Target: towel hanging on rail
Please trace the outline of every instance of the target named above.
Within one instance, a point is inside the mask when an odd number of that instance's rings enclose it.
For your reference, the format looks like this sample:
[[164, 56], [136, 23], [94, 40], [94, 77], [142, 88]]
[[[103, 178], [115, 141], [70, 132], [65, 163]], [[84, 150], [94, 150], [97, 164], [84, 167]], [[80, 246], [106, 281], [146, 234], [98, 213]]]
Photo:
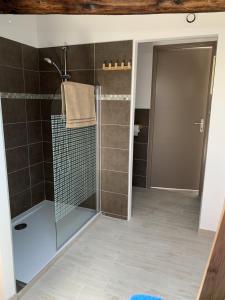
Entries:
[[96, 124], [95, 97], [94, 92], [94, 86], [90, 85], [66, 81], [61, 84], [62, 104], [62, 114], [66, 119], [66, 128], [79, 128], [84, 127], [91, 126]]

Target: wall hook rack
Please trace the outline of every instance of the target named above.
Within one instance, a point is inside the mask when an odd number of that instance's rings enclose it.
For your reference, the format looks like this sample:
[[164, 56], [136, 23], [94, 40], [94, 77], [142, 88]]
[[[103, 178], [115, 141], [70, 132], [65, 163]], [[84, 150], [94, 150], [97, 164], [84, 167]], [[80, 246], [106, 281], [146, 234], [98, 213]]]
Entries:
[[116, 62], [114, 64], [110, 62], [107, 64], [108, 63], [103, 63], [102, 68], [105, 71], [124, 71], [131, 70], [132, 68], [131, 62], [129, 61], [126, 65], [125, 62], [123, 62], [120, 64]]

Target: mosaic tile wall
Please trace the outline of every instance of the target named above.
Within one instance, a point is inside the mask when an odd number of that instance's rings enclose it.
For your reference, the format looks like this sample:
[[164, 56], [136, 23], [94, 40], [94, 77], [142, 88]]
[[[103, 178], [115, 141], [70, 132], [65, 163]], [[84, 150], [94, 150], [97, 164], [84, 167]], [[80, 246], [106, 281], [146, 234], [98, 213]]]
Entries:
[[64, 119], [58, 115], [51, 115], [52, 131], [53, 161], [54, 179], [55, 211], [56, 223], [64, 217], [76, 207], [95, 194], [96, 190], [96, 126], [84, 127], [86, 128], [70, 129], [66, 128]]

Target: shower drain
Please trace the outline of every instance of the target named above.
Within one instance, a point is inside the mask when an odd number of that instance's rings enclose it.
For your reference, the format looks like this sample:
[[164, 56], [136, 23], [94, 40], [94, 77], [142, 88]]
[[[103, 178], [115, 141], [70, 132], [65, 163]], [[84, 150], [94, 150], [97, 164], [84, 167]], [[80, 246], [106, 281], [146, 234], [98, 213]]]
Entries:
[[18, 224], [14, 227], [16, 231], [17, 230], [22, 230], [26, 228], [27, 226], [27, 224], [25, 223], [22, 223]]

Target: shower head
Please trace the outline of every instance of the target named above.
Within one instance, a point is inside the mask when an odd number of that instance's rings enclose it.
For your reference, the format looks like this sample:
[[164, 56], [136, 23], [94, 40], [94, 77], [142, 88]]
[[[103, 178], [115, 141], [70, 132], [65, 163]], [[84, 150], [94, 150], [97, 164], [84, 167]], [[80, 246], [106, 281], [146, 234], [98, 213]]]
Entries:
[[52, 64], [52, 60], [49, 58], [44, 58], [44, 59], [47, 63]]
[[60, 75], [61, 78], [63, 78], [63, 75], [60, 69], [55, 62], [51, 60], [51, 59], [46, 57], [46, 58], [43, 59], [49, 64], [53, 65], [56, 69]]
[[44, 61], [51, 65], [53, 65], [56, 70], [57, 70], [60, 75], [62, 81], [66, 81], [70, 79], [71, 78], [70, 74], [67, 73], [67, 47], [63, 47], [62, 50], [63, 50], [64, 62], [64, 72], [62, 72], [56, 63], [51, 59], [47, 57], [44, 58]]

